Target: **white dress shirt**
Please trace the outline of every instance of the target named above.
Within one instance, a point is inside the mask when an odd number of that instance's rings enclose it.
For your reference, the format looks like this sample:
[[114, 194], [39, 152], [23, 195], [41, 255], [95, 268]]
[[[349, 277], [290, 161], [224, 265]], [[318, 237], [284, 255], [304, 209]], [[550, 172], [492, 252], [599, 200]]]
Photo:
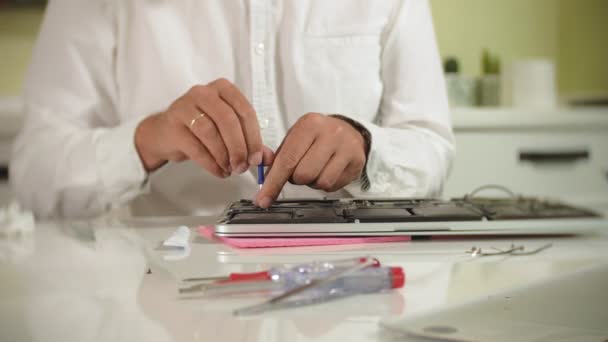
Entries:
[[[14, 149], [10, 178], [19, 200], [39, 216], [90, 216], [128, 203], [134, 215], [215, 215], [231, 201], [255, 196], [257, 187], [253, 171], [221, 181], [191, 162], [169, 164], [150, 174], [146, 174], [134, 145], [134, 129], [145, 116], [162, 111], [195, 84], [206, 84], [222, 76], [235, 83], [250, 100], [257, 112], [264, 143], [274, 149], [280, 144], [288, 127], [307, 112], [339, 113], [360, 122], [371, 132], [372, 141], [366, 169], [371, 186], [365, 191], [358, 180], [332, 196], [383, 197], [436, 196], [440, 194], [453, 154], [453, 139], [441, 67], [427, 0], [156, 0], [50, 0], [26, 80], [25, 95], [27, 120]], [[302, 186], [288, 185], [283, 192], [284, 198], [328, 196], [322, 192]]]

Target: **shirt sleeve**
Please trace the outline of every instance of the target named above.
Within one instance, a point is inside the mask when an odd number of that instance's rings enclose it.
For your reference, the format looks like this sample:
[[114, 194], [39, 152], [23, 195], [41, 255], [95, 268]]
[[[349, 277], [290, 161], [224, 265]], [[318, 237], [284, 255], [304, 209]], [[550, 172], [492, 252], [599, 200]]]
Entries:
[[374, 123], [360, 122], [371, 134], [371, 146], [363, 179], [347, 186], [346, 190], [352, 195], [358, 197], [437, 197], [441, 192], [450, 167], [454, 151], [454, 142], [449, 113], [446, 90], [428, 0], [404, 0], [399, 1], [392, 20], [383, 35], [382, 71], [383, 95], [378, 116]]
[[112, 4], [108, 1], [82, 0], [54, 0], [49, 2], [38, 40], [35, 46], [24, 91], [26, 121], [16, 141], [10, 166], [10, 181], [14, 192], [23, 206], [31, 210], [39, 217], [89, 217], [125, 203], [143, 191], [147, 175], [143, 167], [134, 143], [134, 132], [140, 120], [121, 122], [117, 110], [117, 89], [114, 77], [114, 59], [116, 36]]

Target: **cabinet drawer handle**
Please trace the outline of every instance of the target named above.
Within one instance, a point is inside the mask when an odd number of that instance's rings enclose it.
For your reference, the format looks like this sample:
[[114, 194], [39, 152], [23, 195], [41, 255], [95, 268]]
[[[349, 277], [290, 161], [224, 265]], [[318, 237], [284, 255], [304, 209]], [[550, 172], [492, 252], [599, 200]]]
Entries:
[[0, 165], [0, 182], [4, 182], [8, 181], [9, 175], [9, 169], [8, 165]]
[[570, 150], [540, 151], [529, 150], [527, 151], [519, 151], [519, 160], [523, 162], [523, 161], [535, 163], [572, 163], [583, 160], [588, 160], [590, 156], [590, 153], [588, 149], [582, 149], [578, 150]]

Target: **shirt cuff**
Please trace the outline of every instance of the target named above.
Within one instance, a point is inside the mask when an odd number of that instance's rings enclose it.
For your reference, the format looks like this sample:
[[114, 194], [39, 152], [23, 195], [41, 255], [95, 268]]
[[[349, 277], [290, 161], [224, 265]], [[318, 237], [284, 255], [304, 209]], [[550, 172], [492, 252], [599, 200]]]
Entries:
[[369, 143], [367, 157], [365, 167], [359, 180], [353, 185], [357, 186], [359, 191], [357, 195], [362, 195], [366, 192], [372, 191], [372, 175], [378, 171], [377, 164], [378, 155], [377, 148], [378, 143], [377, 139], [382, 135], [377, 133], [377, 126], [369, 122], [360, 121], [356, 121], [369, 132]]
[[435, 197], [439, 195], [445, 181], [453, 153], [453, 144], [441, 136], [427, 129], [416, 127], [410, 127], [406, 129], [384, 128], [369, 122], [360, 122], [371, 134], [371, 144], [366, 167], [366, 172], [369, 182], [369, 188], [365, 190], [353, 188], [352, 186], [346, 189], [354, 196], [369, 197]]
[[[353, 196], [362, 197], [391, 196], [398, 191], [392, 188], [396, 186], [392, 180], [394, 169], [398, 166], [388, 162], [391, 158], [385, 154], [399, 153], [404, 151], [387, 151], [388, 146], [395, 147], [394, 142], [391, 142], [389, 137], [386, 132], [383, 132], [381, 127], [370, 122], [360, 121], [356, 121], [370, 133], [370, 145], [365, 168], [360, 179], [346, 187]], [[414, 175], [404, 174], [400, 174], [400, 180], [411, 187], [415, 187], [416, 181]]]
[[359, 179], [356, 181], [361, 189], [363, 191], [368, 190], [370, 185], [369, 180], [367, 173], [367, 161], [369, 157], [372, 141], [371, 131], [359, 122], [347, 116], [339, 114], [333, 114], [329, 116], [332, 117], [337, 118], [346, 122], [358, 131], [361, 135], [364, 141], [365, 147], [366, 160], [366, 164]]
[[106, 195], [106, 203], [111, 203], [112, 207], [121, 206], [145, 191], [147, 187], [148, 179], [148, 174], [145, 169], [135, 145], [135, 132], [139, 124], [144, 118], [137, 118], [137, 119], [126, 122], [116, 127], [100, 129], [96, 133], [95, 140], [97, 165], [99, 165], [100, 176], [103, 188]]

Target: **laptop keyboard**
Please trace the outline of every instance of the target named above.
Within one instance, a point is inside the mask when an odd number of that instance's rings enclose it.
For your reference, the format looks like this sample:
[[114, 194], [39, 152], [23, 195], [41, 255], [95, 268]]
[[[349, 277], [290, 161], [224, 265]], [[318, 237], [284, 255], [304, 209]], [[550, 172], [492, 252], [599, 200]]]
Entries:
[[300, 200], [287, 200], [277, 201], [268, 209], [257, 208], [250, 200], [241, 200], [233, 203], [227, 208], [219, 219], [219, 223], [228, 224], [266, 224], [339, 223], [419, 222], [505, 220], [568, 218], [585, 218], [600, 217], [596, 213], [557, 202], [524, 197], [510, 198], [485, 198], [481, 197], [469, 198], [465, 197], [451, 200], [418, 199], [346, 199]]

